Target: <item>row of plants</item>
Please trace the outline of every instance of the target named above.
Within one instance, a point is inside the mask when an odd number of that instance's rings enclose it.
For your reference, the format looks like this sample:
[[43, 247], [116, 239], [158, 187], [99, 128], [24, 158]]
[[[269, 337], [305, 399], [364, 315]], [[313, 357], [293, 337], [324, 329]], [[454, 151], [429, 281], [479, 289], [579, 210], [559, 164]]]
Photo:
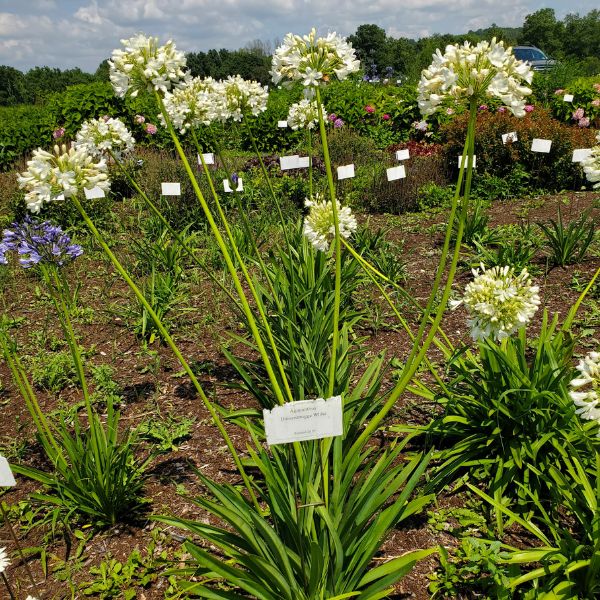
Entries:
[[[119, 119], [99, 117], [84, 124], [71, 148], [38, 149], [19, 178], [28, 211], [36, 214], [65, 200], [140, 305], [142, 338], [157, 338], [173, 353], [220, 436], [236, 471], [236, 481], [221, 481], [195, 471], [204, 493], [192, 500], [212, 519], [188, 519], [168, 514], [153, 515], [158, 522], [185, 530], [186, 565], [171, 571], [181, 594], [208, 598], [312, 599], [385, 598], [417, 562], [437, 552], [435, 548], [414, 549], [384, 562], [374, 561], [389, 533], [403, 521], [423, 510], [445, 486], [463, 481], [491, 507], [498, 537], [514, 523], [533, 533], [544, 545], [522, 550], [503, 543], [498, 563], [517, 566], [502, 573], [502, 590], [593, 598], [598, 586], [596, 551], [600, 535], [584, 526], [597, 511], [599, 467], [597, 452], [598, 353], [593, 352], [575, 366], [572, 327], [578, 308], [600, 274], [597, 270], [562, 324], [545, 315], [532, 339], [525, 331], [542, 301], [526, 268], [518, 274], [508, 263], [478, 270], [452, 306], [465, 306], [476, 347], [452, 345], [442, 327], [465, 242], [476, 243], [472, 223], [480, 204], [471, 202], [479, 108], [488, 94], [501, 99], [514, 114], [522, 114], [532, 73], [497, 42], [447, 48], [444, 70], [435, 62], [424, 75], [419, 92], [425, 114], [435, 112], [439, 96], [469, 105], [462, 165], [450, 204], [439, 261], [425, 306], [402, 291], [398, 274], [385, 266], [387, 250], [380, 239], [357, 234], [357, 220], [334, 182], [323, 92], [333, 78], [344, 80], [359, 67], [351, 47], [338, 36], [317, 39], [314, 30], [306, 37], [287, 35], [273, 59], [274, 79], [303, 83], [307, 98], [294, 108], [309, 145], [313, 130], [318, 130], [325, 172], [324, 187], [318, 186], [310, 166], [304, 222], [289, 222], [262, 155], [256, 153], [278, 229], [263, 246], [248, 217], [251, 205], [243, 194], [232, 193], [229, 208], [216, 190], [215, 174], [204, 161], [202, 139], [208, 139], [229, 181], [235, 181], [229, 164], [206, 124], [223, 114], [246, 125], [268, 109], [264, 90], [240, 79], [223, 84], [184, 77], [185, 60], [172, 44], [138, 35], [114, 52], [110, 75], [118, 95], [152, 95], [203, 218], [204, 228], [218, 248], [225, 279], [218, 278], [187, 222], [173, 226], [168, 204], [144, 188], [135, 172], [132, 134]], [[24, 268], [35, 268], [51, 301], [70, 354], [83, 410], [72, 421], [51, 419], [42, 409], [14, 335], [10, 313], [4, 317], [0, 343], [15, 386], [25, 402], [50, 468], [43, 470], [19, 463], [13, 469], [45, 486], [34, 498], [67, 513], [67, 518], [106, 527], [142, 511], [141, 493], [149, 458], [138, 455], [109, 394], [101, 411], [90, 392], [89, 373], [74, 324], [74, 293], [65, 271], [82, 250], [57, 226], [29, 218], [7, 229], [1, 243], [0, 262], [16, 251]], [[243, 328], [236, 339], [247, 351], [223, 350], [223, 355], [256, 405], [242, 410], [227, 409], [209, 393], [168, 325], [168, 295], [184, 276], [183, 259], [193, 264], [223, 293]], [[112, 174], [119, 173], [152, 218], [153, 226], [139, 236], [153, 241], [140, 249], [138, 269], [132, 269], [105, 230], [97, 226], [81, 196], [83, 188], [95, 187], [108, 193]], [[353, 296], [359, 271], [372, 285], [412, 344], [396, 370], [393, 388], [383, 388], [383, 373], [389, 367], [383, 354], [362, 362]], [[263, 411], [309, 398], [342, 398], [343, 435], [267, 446]], [[388, 426], [388, 416], [406, 391], [436, 402], [443, 412], [425, 427]], [[202, 180], [179, 139], [184, 132], [201, 158]], [[593, 240], [566, 233], [562, 223], [556, 226], [583, 254]], [[597, 149], [584, 167], [592, 181], [599, 169]], [[443, 370], [429, 360], [428, 350], [435, 346], [445, 358]], [[239, 430], [249, 442], [243, 451], [233, 442], [232, 429]], [[256, 149], [253, 126], [246, 133]], [[426, 485], [415, 491], [427, 471]], [[474, 75], [465, 65], [479, 65]]]

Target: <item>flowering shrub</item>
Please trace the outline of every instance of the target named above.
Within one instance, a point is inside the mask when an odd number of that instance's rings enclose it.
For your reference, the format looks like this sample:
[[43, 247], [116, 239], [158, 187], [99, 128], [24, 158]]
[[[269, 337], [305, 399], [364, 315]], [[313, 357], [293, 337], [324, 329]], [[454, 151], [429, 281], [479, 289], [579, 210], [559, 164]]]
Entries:
[[[478, 131], [475, 143], [475, 153], [477, 157], [477, 168], [482, 172], [506, 178], [516, 168], [523, 168], [529, 175], [529, 185], [536, 189], [578, 189], [586, 182], [581, 167], [572, 161], [572, 151], [577, 148], [588, 148], [594, 145], [594, 133], [588, 129], [574, 128], [556, 121], [550, 116], [549, 111], [538, 107], [524, 119], [517, 119], [506, 113], [497, 113], [484, 112], [478, 114]], [[456, 157], [460, 152], [462, 135], [466, 122], [465, 116], [458, 116], [454, 121], [443, 127], [442, 132], [447, 142], [445, 147], [448, 163], [456, 165]], [[550, 154], [542, 154], [531, 152], [531, 143], [534, 138], [552, 139]], [[513, 131], [517, 133], [518, 141], [502, 144], [501, 135]]]
[[[600, 128], [600, 77], [590, 77], [586, 78], [579, 78], [570, 83], [563, 89], [557, 89], [550, 99], [550, 107], [553, 115], [562, 122], [575, 124], [581, 127], [586, 127], [591, 126], [595, 128]], [[564, 94], [570, 94], [574, 96], [573, 102], [569, 103], [564, 101]]]

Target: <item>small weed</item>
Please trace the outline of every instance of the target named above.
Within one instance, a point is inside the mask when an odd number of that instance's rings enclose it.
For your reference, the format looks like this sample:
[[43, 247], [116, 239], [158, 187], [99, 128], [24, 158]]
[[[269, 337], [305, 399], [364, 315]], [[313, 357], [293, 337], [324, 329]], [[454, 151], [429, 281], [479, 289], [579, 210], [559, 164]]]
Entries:
[[154, 417], [142, 423], [136, 428], [136, 432], [140, 439], [146, 440], [154, 444], [158, 451], [163, 452], [177, 451], [182, 442], [189, 439], [195, 419], [188, 417], [177, 418], [170, 414], [166, 417], [158, 419]]

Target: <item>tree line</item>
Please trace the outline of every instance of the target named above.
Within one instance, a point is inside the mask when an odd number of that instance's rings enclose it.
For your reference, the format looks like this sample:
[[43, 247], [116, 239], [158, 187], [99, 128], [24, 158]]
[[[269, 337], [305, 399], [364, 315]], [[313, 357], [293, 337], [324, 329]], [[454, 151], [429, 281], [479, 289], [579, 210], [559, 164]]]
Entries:
[[[436, 48], [443, 48], [448, 44], [469, 40], [473, 43], [496, 36], [511, 45], [521, 44], [537, 46], [553, 58], [577, 63], [577, 69], [581, 75], [595, 75], [600, 73], [600, 10], [594, 9], [584, 16], [569, 14], [562, 20], [557, 19], [553, 8], [543, 8], [527, 16], [521, 28], [505, 28], [493, 24], [489, 27], [460, 35], [438, 34], [416, 40], [408, 38], [394, 38], [387, 35], [384, 29], [375, 24], [363, 24], [349, 37], [363, 65], [365, 77], [409, 81], [417, 79], [422, 69], [429, 65]], [[24, 73], [12, 67], [0, 65], [0, 105], [43, 103], [49, 94], [62, 91], [68, 86], [96, 81], [108, 81], [108, 65], [105, 59], [93, 74], [83, 72], [79, 68], [64, 70], [47, 67], [36, 67]], [[270, 58], [273, 48], [271, 44], [256, 39], [244, 48], [236, 50], [218, 49], [187, 53], [187, 62], [192, 75], [220, 79], [235, 74], [267, 84], [269, 80]]]

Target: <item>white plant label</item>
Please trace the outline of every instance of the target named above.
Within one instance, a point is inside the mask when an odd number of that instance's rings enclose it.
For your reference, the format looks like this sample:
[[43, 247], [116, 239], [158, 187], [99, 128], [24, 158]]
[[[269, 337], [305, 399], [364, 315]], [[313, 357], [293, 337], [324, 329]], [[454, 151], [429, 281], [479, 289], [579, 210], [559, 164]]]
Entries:
[[161, 185], [161, 195], [166, 196], [181, 196], [181, 184], [178, 182], [162, 182]]
[[409, 149], [404, 149], [400, 150], [397, 150], [395, 155], [397, 160], [400, 161], [409, 159], [410, 156]]
[[310, 157], [306, 156], [308, 157], [299, 157], [298, 162], [298, 167], [296, 168], [308, 168], [310, 165]]
[[402, 165], [386, 169], [387, 177], [387, 181], [392, 181], [404, 178], [406, 177], [405, 167]]
[[[458, 167], [460, 168], [462, 165], [462, 156], [461, 154], [458, 158]], [[477, 167], [476, 166], [476, 155], [473, 155], [473, 168]], [[465, 157], [465, 168], [468, 166], [469, 160], [469, 156]]]
[[[214, 153], [203, 153], [202, 156], [206, 165], [210, 165], [215, 164], [214, 157]], [[202, 160], [200, 154], [198, 154], [198, 164], [202, 166]]]
[[287, 128], [288, 126], [287, 120], [279, 120], [277, 124], [277, 127], [280, 128]]
[[[224, 191], [228, 193], [232, 193], [233, 191], [230, 185], [230, 183], [229, 179], [224, 179], [223, 182]], [[242, 178], [238, 178], [237, 186], [235, 191], [239, 192], [243, 191], [243, 183]]]
[[518, 141], [518, 137], [516, 132], [508, 132], [510, 133], [502, 134], [502, 138], [503, 144], [507, 144], [509, 142], [514, 142]]
[[343, 434], [343, 413], [341, 396], [336, 396], [326, 400], [321, 398], [314, 400], [306, 400], [288, 403], [275, 407], [271, 410], [264, 409], [263, 413], [267, 443], [271, 445], [318, 439], [329, 437], [339, 436]]
[[64, 201], [65, 199], [65, 197], [63, 193], [60, 194], [53, 198], [53, 200], [60, 201]]
[[592, 151], [591, 149], [575, 149], [573, 152], [572, 158], [572, 162], [575, 163], [579, 163], [585, 160], [591, 155]]
[[572, 103], [574, 99], [574, 95], [570, 94], [565, 94], [563, 98], [564, 102]]
[[84, 195], [87, 200], [103, 198], [105, 197], [105, 193], [102, 189], [97, 186], [89, 189], [84, 187]]
[[348, 165], [342, 166], [337, 167], [338, 180], [355, 177], [355, 167], [353, 163]]
[[284, 156], [280, 157], [280, 162], [281, 170], [297, 169], [299, 164], [299, 155], [293, 155], [289, 156]]
[[532, 140], [531, 151], [534, 152], [545, 153], [549, 153], [551, 148], [552, 142], [551, 140], [535, 138]]
[[0, 456], [0, 487], [12, 487], [16, 485], [16, 482], [7, 460], [4, 456]]

